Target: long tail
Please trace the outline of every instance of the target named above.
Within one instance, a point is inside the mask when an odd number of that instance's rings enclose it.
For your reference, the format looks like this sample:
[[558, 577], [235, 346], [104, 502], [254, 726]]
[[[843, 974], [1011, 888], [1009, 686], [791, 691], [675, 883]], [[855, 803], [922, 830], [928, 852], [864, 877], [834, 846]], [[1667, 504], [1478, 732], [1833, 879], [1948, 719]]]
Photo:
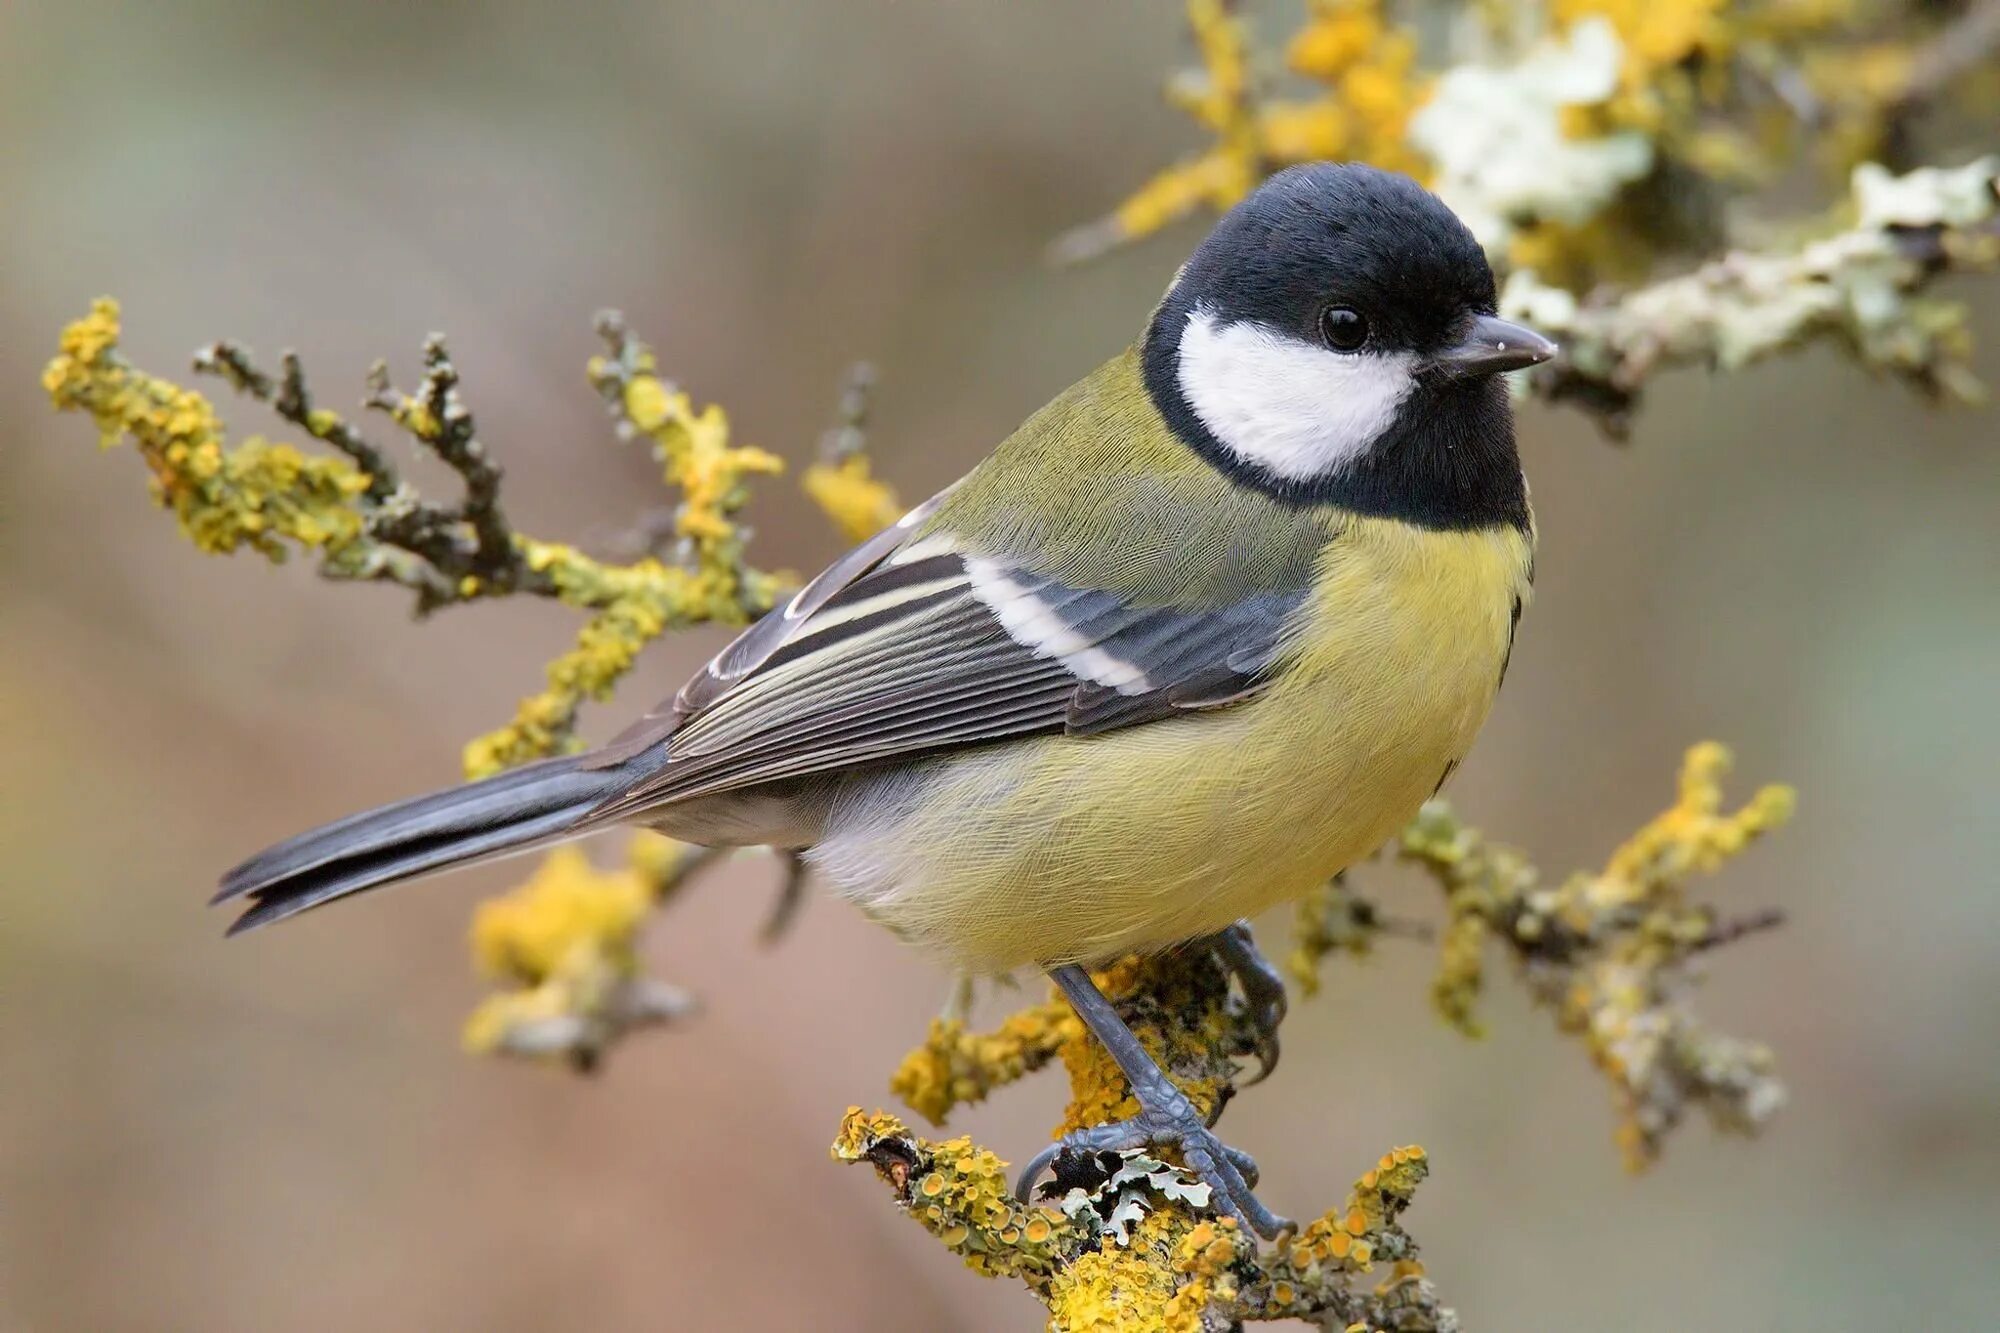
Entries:
[[624, 766], [592, 770], [580, 767], [580, 757], [564, 757], [525, 765], [485, 780], [401, 801], [327, 824], [270, 847], [225, 874], [213, 903], [246, 897], [252, 904], [227, 930], [232, 935], [277, 921], [335, 900], [414, 877], [560, 840], [592, 808], [634, 780]]

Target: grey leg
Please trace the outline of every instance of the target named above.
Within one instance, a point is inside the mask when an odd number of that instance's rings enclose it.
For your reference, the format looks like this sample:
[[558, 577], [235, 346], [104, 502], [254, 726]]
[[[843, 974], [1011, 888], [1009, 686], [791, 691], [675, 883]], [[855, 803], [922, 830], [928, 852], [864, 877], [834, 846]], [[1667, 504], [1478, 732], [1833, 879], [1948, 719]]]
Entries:
[[1242, 989], [1256, 1037], [1254, 1052], [1260, 1063], [1259, 1071], [1244, 1086], [1254, 1085], [1266, 1079], [1277, 1065], [1280, 1053], [1278, 1030], [1288, 1011], [1288, 998], [1282, 975], [1256, 946], [1248, 921], [1240, 921], [1209, 939], [1210, 948]]
[[1268, 1211], [1251, 1192], [1257, 1166], [1248, 1156], [1223, 1144], [1204, 1123], [1192, 1103], [1165, 1075], [1083, 968], [1072, 965], [1052, 969], [1049, 974], [1089, 1029], [1107, 1049], [1129, 1082], [1142, 1110], [1130, 1120], [1075, 1132], [1028, 1164], [1015, 1189], [1024, 1202], [1041, 1171], [1062, 1148], [1120, 1151], [1161, 1145], [1178, 1147], [1189, 1169], [1211, 1187], [1214, 1208], [1269, 1240], [1292, 1228], [1292, 1223]]
[[759, 935], [765, 944], [775, 943], [785, 935], [794, 921], [798, 910], [803, 903], [806, 885], [810, 870], [802, 855], [794, 850], [779, 850], [779, 854], [785, 862], [785, 873], [779, 896]]

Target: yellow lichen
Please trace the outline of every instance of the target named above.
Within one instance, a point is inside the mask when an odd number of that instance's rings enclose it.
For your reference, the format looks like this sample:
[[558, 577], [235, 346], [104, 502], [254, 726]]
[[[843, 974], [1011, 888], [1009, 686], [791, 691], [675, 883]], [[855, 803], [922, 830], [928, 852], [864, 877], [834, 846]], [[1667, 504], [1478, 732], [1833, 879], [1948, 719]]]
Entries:
[[1190, 0], [1186, 10], [1202, 66], [1169, 85], [1169, 100], [1212, 136], [1213, 146], [1154, 175], [1099, 222], [1077, 230], [1056, 244], [1059, 257], [1084, 259], [1109, 247], [1147, 236], [1198, 210], [1223, 211], [1245, 197], [1266, 175], [1287, 165], [1330, 158], [1365, 160], [1422, 177], [1425, 163], [1405, 140], [1409, 120], [1428, 94], [1428, 82], [1416, 68], [1418, 48], [1414, 32], [1389, 23], [1380, 0], [1315, 0], [1306, 25], [1296, 34], [1286, 55], [1290, 68], [1324, 86], [1309, 98], [1269, 98], [1257, 87], [1247, 26], [1225, 0]]
[[1784, 824], [1796, 809], [1796, 791], [1775, 783], [1761, 788], [1744, 807], [1732, 814], [1723, 814], [1721, 782], [1733, 762], [1726, 747], [1711, 741], [1692, 746], [1685, 756], [1675, 804], [1648, 824], [1613, 853], [1602, 875], [1592, 881], [1590, 891], [1600, 906], [1636, 901], [1678, 885], [1693, 873], [1713, 873], [1758, 837]]
[[206, 396], [136, 370], [119, 354], [120, 312], [117, 301], [101, 297], [86, 316], [63, 329], [57, 355], [48, 363], [41, 381], [57, 409], [86, 411], [95, 422], [104, 448], [129, 438], [150, 468], [155, 499], [173, 512], [183, 532], [203, 552], [226, 554], [247, 546], [274, 561], [283, 561], [290, 544], [319, 550], [333, 561], [361, 540], [364, 526], [354, 502], [368, 487], [368, 477], [345, 458], [308, 456], [288, 445], [253, 438], [233, 447], [227, 444], [222, 424]]
[[1730, 763], [1726, 748], [1709, 741], [1690, 748], [1683, 763], [1676, 802], [1620, 846], [1600, 872], [1575, 874], [1556, 888], [1546, 887], [1527, 858], [1461, 825], [1442, 803], [1431, 804], [1402, 835], [1397, 854], [1429, 870], [1445, 891], [1448, 916], [1434, 998], [1446, 1019], [1467, 1032], [1478, 1031], [1474, 1003], [1483, 984], [1485, 945], [1496, 937], [1512, 949], [1534, 994], [1553, 1010], [1562, 1029], [1582, 1036], [1594, 1062], [1613, 1084], [1620, 1112], [1619, 1141], [1634, 1168], [1650, 1163], [1689, 1105], [1700, 1104], [1725, 1128], [1754, 1131], [1783, 1099], [1768, 1050], [1707, 1032], [1687, 1010], [1691, 959], [1716, 941], [1724, 927], [1710, 908], [1686, 900], [1684, 886], [1697, 873], [1711, 873], [1790, 817], [1796, 797], [1788, 786], [1767, 785], [1737, 812], [1723, 812], [1720, 782]]
[[477, 907], [470, 932], [474, 957], [483, 972], [494, 978], [533, 985], [556, 971], [573, 951], [582, 947], [615, 958], [620, 965], [629, 962], [634, 934], [652, 898], [651, 888], [635, 870], [598, 871], [583, 852], [571, 845], [550, 852], [523, 886]]
[[901, 1206], [976, 1272], [988, 1277], [1019, 1277], [1041, 1290], [1065, 1262], [1094, 1240], [1094, 1230], [1052, 1208], [1020, 1204], [1013, 1196], [1004, 1161], [962, 1137], [938, 1143], [911, 1135], [896, 1116], [849, 1108], [831, 1152], [842, 1163], [870, 1162], [890, 1186]]
[[1177, 1299], [1184, 1281], [1168, 1261], [1179, 1235], [1189, 1228], [1186, 1219], [1173, 1211], [1149, 1213], [1134, 1229], [1129, 1244], [1105, 1246], [1084, 1254], [1057, 1272], [1045, 1296], [1050, 1310], [1049, 1328], [1064, 1333], [1201, 1333], [1201, 1302]]
[[467, 777], [484, 777], [521, 761], [580, 747], [573, 730], [583, 703], [607, 698], [644, 648], [668, 630], [701, 623], [740, 624], [769, 608], [781, 584], [778, 579], [745, 566], [736, 514], [748, 498], [747, 479], [782, 471], [782, 461], [761, 449], [732, 445], [727, 415], [715, 404], [697, 411], [688, 395], [661, 379], [652, 349], [619, 327], [606, 335], [614, 350], [589, 361], [589, 377], [631, 433], [648, 439], [667, 486], [681, 494], [673, 529], [688, 545], [688, 559], [671, 565], [649, 556], [626, 566], [605, 565], [561, 544], [521, 540], [527, 566], [548, 578], [561, 601], [595, 613], [579, 633], [575, 647], [548, 664], [546, 689], [521, 701], [510, 724], [468, 743], [463, 754]]
[[[1227, 987], [1213, 970], [1192, 968], [1170, 958], [1127, 959], [1094, 975], [1100, 987], [1115, 1003], [1135, 996], [1143, 1000], [1143, 1009], [1127, 1014], [1127, 1020], [1153, 1060], [1163, 1068], [1204, 1115], [1223, 1094], [1235, 1069], [1230, 1058], [1243, 1050], [1228, 1039], [1236, 1023], [1227, 1006]], [[1058, 1052], [1070, 1079], [1070, 1101], [1057, 1134], [1132, 1117], [1139, 1108], [1121, 1071], [1102, 1044], [1079, 1022], [1068, 1029]]]
[[652, 833], [634, 835], [624, 867], [602, 871], [576, 847], [560, 847], [548, 854], [522, 886], [477, 908], [469, 934], [475, 964], [502, 988], [482, 1002], [468, 1020], [462, 1036], [467, 1049], [589, 1060], [626, 1028], [679, 1016], [689, 1005], [684, 996], [641, 977], [636, 946], [639, 929], [658, 902], [677, 888], [700, 852]]
[[866, 455], [855, 454], [835, 461], [821, 461], [807, 468], [801, 478], [802, 486], [848, 540], [858, 542], [893, 524], [904, 512], [893, 489], [872, 475], [872, 465]]
[[963, 1020], [954, 1016], [933, 1019], [925, 1042], [906, 1056], [891, 1079], [891, 1092], [933, 1124], [942, 1124], [955, 1106], [980, 1102], [994, 1090], [1042, 1067], [1081, 1035], [1081, 1024], [1067, 1004], [1057, 1000], [1016, 1012], [990, 1033], [969, 1033]]

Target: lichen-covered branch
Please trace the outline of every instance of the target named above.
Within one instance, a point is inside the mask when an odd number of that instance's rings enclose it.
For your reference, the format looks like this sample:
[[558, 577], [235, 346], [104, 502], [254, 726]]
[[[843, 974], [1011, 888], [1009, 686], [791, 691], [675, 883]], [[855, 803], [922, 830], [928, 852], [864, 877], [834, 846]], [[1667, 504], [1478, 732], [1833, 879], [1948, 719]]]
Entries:
[[1774, 913], [1729, 916], [1687, 897], [1688, 882], [1695, 874], [1712, 872], [1790, 817], [1795, 797], [1784, 785], [1762, 787], [1739, 811], [1723, 812], [1720, 782], [1731, 760], [1722, 746], [1704, 742], [1685, 756], [1676, 803], [1619, 847], [1601, 870], [1547, 885], [1524, 855], [1462, 824], [1447, 805], [1435, 801], [1403, 833], [1394, 854], [1427, 870], [1445, 894], [1447, 919], [1433, 996], [1441, 1016], [1460, 1030], [1477, 1035], [1476, 1002], [1484, 986], [1489, 946], [1509, 953], [1532, 996], [1554, 1014], [1559, 1030], [1581, 1036], [1597, 1068], [1612, 1083], [1620, 1117], [1618, 1136], [1629, 1166], [1640, 1168], [1657, 1159], [1667, 1134], [1697, 1105], [1722, 1129], [1754, 1134], [1785, 1100], [1768, 1048], [1707, 1030], [1690, 1007], [1703, 957], [1722, 945], [1778, 923]]
[[[1548, 887], [1523, 853], [1491, 842], [1434, 801], [1388, 852], [1426, 870], [1442, 890], [1445, 912], [1434, 997], [1441, 1016], [1460, 1031], [1477, 1036], [1476, 1006], [1493, 948], [1509, 953], [1532, 996], [1583, 1042], [1616, 1091], [1625, 1158], [1635, 1168], [1649, 1163], [1690, 1106], [1702, 1106], [1721, 1128], [1754, 1133], [1784, 1098], [1765, 1047], [1710, 1032], [1691, 1011], [1703, 956], [1776, 921], [1770, 913], [1731, 918], [1687, 896], [1691, 877], [1716, 870], [1790, 815], [1790, 789], [1766, 786], [1738, 811], [1724, 811], [1720, 783], [1729, 763], [1723, 747], [1707, 742], [1687, 752], [1675, 803], [1617, 848], [1604, 867]], [[893, 1117], [850, 1110], [835, 1155], [873, 1163], [895, 1189], [900, 1204], [980, 1273], [1018, 1278], [1049, 1305], [1051, 1329], [1228, 1328], [1245, 1321], [1305, 1317], [1382, 1329], [1456, 1328], [1416, 1261], [1417, 1244], [1396, 1222], [1428, 1165], [1421, 1149], [1397, 1149], [1360, 1180], [1351, 1199], [1264, 1254], [1232, 1224], [1209, 1221], [1189, 1177], [1138, 1153], [1059, 1158], [1051, 1208], [1025, 1209], [1005, 1196], [1003, 1162], [963, 1138], [939, 1144], [913, 1136]], [[891, 1091], [932, 1124], [1055, 1061], [1067, 1070], [1070, 1096], [1056, 1134], [1128, 1117], [1137, 1109], [1120, 1072], [1056, 991], [985, 1032], [972, 1032], [959, 1014], [938, 1019], [892, 1077]], [[1096, 978], [1152, 1054], [1207, 1115], [1226, 1107], [1257, 1041], [1244, 1001], [1217, 960], [1199, 948], [1160, 958], [1124, 960]], [[1299, 904], [1292, 972], [1310, 993], [1327, 958], [1363, 954], [1395, 926], [1352, 888], [1353, 872]], [[1368, 1290], [1354, 1280], [1387, 1263], [1389, 1279]]]
[[463, 1043], [472, 1052], [566, 1059], [580, 1069], [592, 1069], [610, 1045], [630, 1030], [687, 1017], [698, 1007], [686, 992], [641, 974], [636, 941], [644, 920], [719, 856], [651, 833], [634, 834], [624, 868], [601, 872], [579, 848], [562, 847], [548, 855], [525, 885], [477, 908], [472, 927], [473, 954], [481, 971], [504, 989], [484, 1000], [467, 1021]]
[[[331, 451], [324, 455], [254, 436], [233, 444], [206, 396], [135, 368], [120, 351], [120, 308], [107, 298], [65, 329], [42, 381], [57, 408], [90, 414], [106, 448], [129, 439], [152, 473], [154, 494], [198, 548], [215, 554], [251, 549], [276, 563], [307, 551], [331, 580], [388, 582], [412, 590], [420, 617], [457, 603], [520, 594], [556, 599], [588, 615], [573, 647], [548, 665], [546, 688], [522, 700], [511, 723], [467, 744], [463, 765], [470, 778], [578, 746], [575, 723], [584, 702], [607, 698], [644, 648], [668, 630], [703, 623], [740, 624], [769, 607], [785, 580], [748, 564], [738, 517], [752, 478], [781, 470], [775, 455], [733, 444], [720, 407], [696, 408], [689, 396], [661, 376], [652, 351], [611, 311], [596, 320], [605, 349], [587, 369], [623, 440], [647, 442], [676, 503], [663, 529], [671, 547], [621, 564], [515, 531], [501, 506], [502, 473], [479, 436], [444, 339], [434, 334], [424, 345], [425, 375], [414, 393], [402, 393], [379, 362], [368, 374], [366, 402], [456, 472], [465, 490], [460, 502], [442, 505], [422, 498], [359, 425], [316, 403], [299, 358], [287, 351], [274, 377], [237, 343], [217, 342], [196, 354], [195, 370], [215, 375]], [[518, 894], [489, 906], [475, 924], [475, 955], [504, 989], [474, 1014], [465, 1039], [473, 1049], [567, 1058], [586, 1067], [625, 1031], [688, 1012], [687, 997], [639, 974], [634, 943], [641, 918], [710, 858], [681, 856], [650, 836], [635, 839], [626, 869], [600, 873], [573, 851], [554, 856]], [[860, 434], [866, 389], [857, 379], [843, 400], [842, 427], [808, 485], [843, 531], [877, 521], [895, 502], [888, 488], [870, 477]], [[793, 873], [772, 923], [778, 929], [799, 901]]]
[[521, 593], [551, 597], [591, 614], [573, 649], [549, 665], [547, 689], [522, 701], [513, 723], [468, 745], [464, 765], [471, 778], [575, 746], [574, 723], [584, 701], [605, 698], [645, 646], [670, 628], [706, 622], [740, 624], [769, 605], [780, 581], [744, 565], [734, 516], [746, 497], [745, 478], [779, 470], [771, 454], [730, 445], [726, 419], [716, 407], [696, 413], [686, 395], [657, 376], [650, 350], [627, 335], [615, 317], [599, 321], [610, 352], [592, 363], [592, 380], [611, 401], [626, 434], [649, 439], [667, 480], [682, 496], [675, 526], [688, 546], [672, 564], [649, 556], [625, 565], [597, 561], [570, 547], [514, 532], [500, 505], [501, 473], [478, 438], [443, 338], [434, 336], [425, 343], [426, 374], [415, 395], [396, 391], [380, 364], [370, 373], [368, 402], [455, 470], [466, 488], [460, 504], [440, 505], [422, 500], [355, 425], [312, 402], [298, 358], [287, 354], [275, 381], [240, 346], [219, 342], [196, 355], [196, 369], [216, 374], [338, 452], [319, 456], [254, 436], [233, 446], [205, 396], [137, 369], [119, 352], [119, 306], [107, 298], [66, 329], [42, 380], [57, 407], [91, 414], [106, 446], [129, 438], [153, 473], [154, 493], [199, 548], [218, 554], [250, 548], [277, 562], [296, 549], [317, 555], [321, 574], [334, 579], [388, 581], [413, 589], [420, 615], [454, 603]]
[[1427, 1278], [1400, 1219], [1430, 1167], [1421, 1147], [1394, 1148], [1358, 1179], [1345, 1201], [1266, 1251], [1232, 1222], [1209, 1219], [1197, 1208], [1207, 1189], [1169, 1163], [1136, 1153], [1064, 1155], [1038, 1203], [1018, 1203], [1009, 1190], [1005, 1162], [964, 1138], [938, 1142], [914, 1135], [893, 1115], [850, 1108], [832, 1150], [837, 1161], [871, 1164], [890, 1187], [896, 1203], [978, 1274], [1020, 1280], [1047, 1305], [1053, 1333], [1193, 1333], [1238, 1327], [1246, 1321], [1309, 1319], [1333, 1328], [1453, 1331], [1461, 1325]]
[[[1528, 379], [1548, 399], [1586, 409], [1612, 434], [1625, 433], [1642, 384], [1658, 369], [1682, 364], [1729, 370], [1824, 339], [1936, 396], [1967, 402], [1975, 397], [1964, 306], [1927, 293], [1937, 275], [1996, 267], [1994, 160], [1894, 176], [1859, 159], [1908, 138], [1907, 120], [1972, 81], [2000, 39], [1993, 3], [1977, 3], [1933, 33], [1894, 6], [1797, 5], [1771, 0], [1567, 0], [1539, 9], [1482, 6], [1431, 43], [1381, 0], [1309, 0], [1306, 20], [1285, 45], [1284, 63], [1306, 95], [1287, 98], [1256, 73], [1266, 64], [1244, 20], [1220, 0], [1190, 0], [1187, 11], [1201, 63], [1169, 96], [1213, 141], [1207, 149], [1155, 175], [1108, 216], [1057, 241], [1057, 256], [1077, 260], [1150, 234], [1195, 211], [1223, 211], [1279, 167], [1316, 158], [1353, 158], [1406, 171], [1431, 184], [1471, 226], [1507, 278], [1502, 307], [1564, 343], [1564, 357]], [[1835, 175], [1853, 166], [1851, 218], [1837, 232], [1781, 249], [1741, 239], [1736, 202], [1779, 176], [1815, 145]], [[1662, 261], [1708, 258], [1686, 275], [1648, 282]]]
[[865, 451], [867, 415], [875, 383], [874, 367], [864, 362], [851, 367], [843, 385], [835, 425], [822, 437], [818, 459], [802, 473], [801, 484], [812, 499], [831, 517], [841, 534], [853, 543], [863, 541], [898, 520], [905, 509], [892, 488], [873, 476], [871, 460]]
[[1903, 378], [1928, 394], [1976, 403], [1983, 394], [1968, 365], [1972, 341], [1963, 306], [1923, 294], [1943, 274], [1991, 271], [2000, 265], [2000, 157], [1989, 157], [1956, 169], [1920, 169], [1898, 177], [1867, 163], [1853, 173], [1852, 225], [1790, 251], [1728, 254], [1684, 275], [1626, 292], [1603, 289], [1584, 301], [1526, 271], [1514, 273], [1502, 293], [1502, 311], [1531, 323], [1563, 344], [1561, 357], [1532, 376], [1533, 387], [1553, 398], [1577, 402], [1616, 435], [1626, 431], [1644, 385], [1660, 370], [1689, 364], [1731, 371], [1816, 339], [1834, 339], [1865, 365]]

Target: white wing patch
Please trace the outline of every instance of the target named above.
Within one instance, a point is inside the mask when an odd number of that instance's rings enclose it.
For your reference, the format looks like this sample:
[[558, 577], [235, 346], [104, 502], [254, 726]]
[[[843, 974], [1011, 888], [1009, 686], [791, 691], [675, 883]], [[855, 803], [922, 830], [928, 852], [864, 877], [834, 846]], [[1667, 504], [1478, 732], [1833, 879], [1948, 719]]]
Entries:
[[1408, 353], [1338, 353], [1250, 320], [1219, 324], [1211, 312], [1198, 308], [1190, 314], [1179, 345], [1179, 386], [1190, 408], [1214, 436], [1235, 455], [1287, 480], [1304, 480], [1336, 473], [1364, 455], [1389, 427], [1412, 386], [1416, 357]]
[[1000, 564], [987, 558], [972, 556], [965, 559], [973, 594], [986, 606], [1014, 640], [1041, 656], [1056, 658], [1078, 677], [1126, 695], [1144, 694], [1156, 686], [1143, 669], [1092, 642], [1069, 624], [1059, 609], [1043, 601], [1036, 591], [1010, 575]]

